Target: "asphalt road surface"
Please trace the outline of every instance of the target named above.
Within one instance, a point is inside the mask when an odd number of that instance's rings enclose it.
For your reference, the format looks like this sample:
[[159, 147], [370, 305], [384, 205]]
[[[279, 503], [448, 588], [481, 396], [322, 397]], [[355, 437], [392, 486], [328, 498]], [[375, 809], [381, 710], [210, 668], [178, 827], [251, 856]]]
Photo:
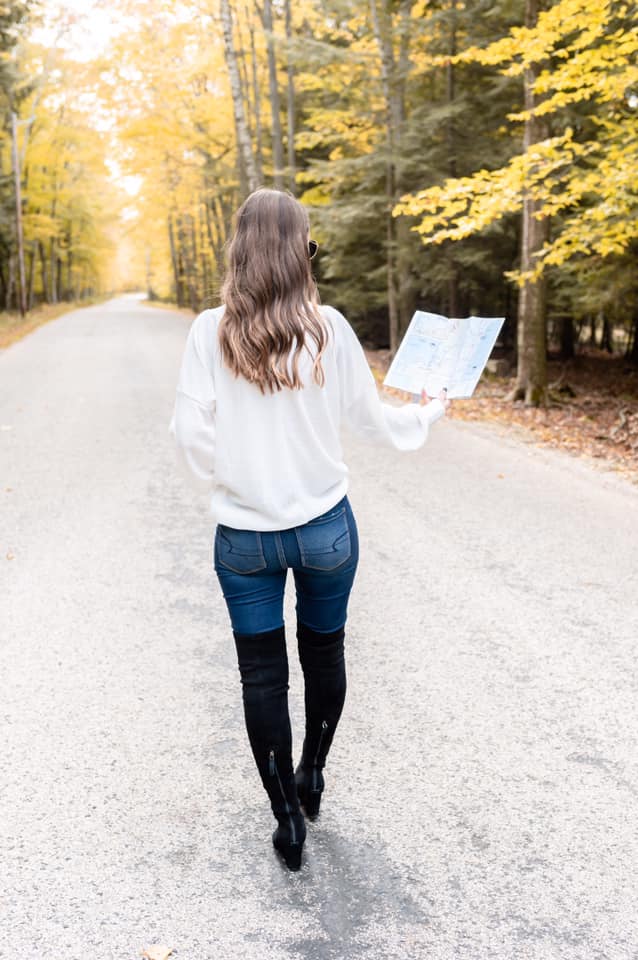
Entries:
[[[248, 750], [232, 636], [211, 560], [213, 530], [205, 500], [192, 493], [176, 471], [168, 425], [188, 318], [123, 298], [75, 312], [42, 327], [0, 355], [0, 675], [2, 679], [0, 778], [0, 958], [8, 960], [131, 960], [152, 944], [165, 943], [178, 960], [488, 960], [635, 960], [638, 956], [638, 699], [635, 649], [638, 636], [638, 490], [616, 476], [485, 426], [443, 420], [421, 451], [401, 454], [347, 439], [352, 502], [361, 535], [361, 563], [351, 602], [347, 646], [349, 694], [331, 756], [320, 820], [309, 826], [303, 869], [291, 875], [271, 852], [272, 818]], [[291, 662], [291, 709], [298, 748], [302, 733], [302, 691], [295, 650], [291, 579], [287, 599]]]

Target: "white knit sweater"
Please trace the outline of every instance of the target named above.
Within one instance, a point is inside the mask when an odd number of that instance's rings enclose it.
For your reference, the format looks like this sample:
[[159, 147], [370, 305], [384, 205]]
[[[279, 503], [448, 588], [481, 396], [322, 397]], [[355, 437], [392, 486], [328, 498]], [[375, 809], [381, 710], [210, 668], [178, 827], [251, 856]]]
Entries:
[[329, 329], [329, 343], [322, 358], [326, 384], [320, 388], [312, 377], [312, 358], [307, 350], [301, 352], [299, 369], [305, 387], [299, 390], [285, 388], [273, 394], [262, 394], [257, 386], [234, 374], [223, 364], [217, 337], [217, 324], [223, 313], [223, 306], [202, 312], [194, 321], [187, 339], [179, 375], [174, 412], [169, 429], [175, 439], [179, 465], [194, 487], [209, 493], [211, 512], [215, 522], [239, 529], [276, 530], [301, 525], [332, 507], [346, 494], [348, 486], [348, 469], [343, 459], [339, 428], [344, 424], [360, 437], [404, 451], [416, 450], [425, 443], [430, 425], [446, 412], [438, 398], [423, 406], [412, 403], [395, 406], [382, 402], [360, 342], [344, 315], [328, 305], [320, 308]]

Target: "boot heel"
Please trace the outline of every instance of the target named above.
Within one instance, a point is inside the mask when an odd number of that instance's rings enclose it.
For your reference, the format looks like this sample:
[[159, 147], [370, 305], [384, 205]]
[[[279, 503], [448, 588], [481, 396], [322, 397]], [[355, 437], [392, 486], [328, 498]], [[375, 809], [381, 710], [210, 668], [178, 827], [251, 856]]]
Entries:
[[319, 813], [322, 791], [320, 790], [310, 790], [304, 797], [303, 804], [307, 817], [311, 820], [316, 819]]
[[297, 844], [290, 847], [284, 857], [285, 862], [288, 868], [292, 871], [297, 871], [301, 868], [302, 850], [301, 844]]
[[[275, 749], [269, 750], [268, 768], [269, 776], [277, 783], [281, 799], [277, 801], [277, 807], [272, 807], [279, 824], [272, 836], [273, 846], [282, 857], [290, 870], [299, 870], [301, 865], [302, 850], [306, 835], [305, 819], [299, 809], [298, 804], [288, 799], [276, 765]], [[293, 779], [294, 800], [296, 800], [296, 787]], [[285, 812], [276, 812], [281, 805]]]
[[310, 820], [315, 820], [319, 813], [321, 798], [324, 787], [323, 775], [315, 768], [308, 770], [304, 769], [300, 764], [295, 773], [295, 779], [297, 787], [297, 793], [300, 805], [303, 807], [306, 817]]
[[300, 869], [302, 856], [303, 842], [287, 842], [279, 836], [279, 830], [275, 830], [273, 834], [273, 845], [284, 861], [289, 870], [296, 871]]

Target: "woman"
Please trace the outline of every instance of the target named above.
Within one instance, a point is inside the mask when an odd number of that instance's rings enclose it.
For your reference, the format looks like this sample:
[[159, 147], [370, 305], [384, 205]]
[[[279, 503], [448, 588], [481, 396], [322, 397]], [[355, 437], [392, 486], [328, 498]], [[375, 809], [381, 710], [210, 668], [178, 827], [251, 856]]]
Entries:
[[[229, 612], [238, 657], [246, 728], [256, 764], [278, 825], [272, 842], [290, 869], [299, 869], [306, 830], [302, 807], [309, 819], [317, 817], [324, 785], [323, 770], [342, 710], [346, 689], [344, 637], [348, 600], [358, 561], [358, 533], [347, 495], [348, 471], [343, 459], [338, 431], [346, 422], [359, 436], [403, 450], [415, 450], [425, 442], [430, 424], [443, 415], [448, 402], [444, 393], [432, 402], [395, 407], [381, 402], [361, 345], [345, 318], [335, 308], [320, 306], [310, 262], [318, 246], [309, 238], [308, 216], [302, 205], [287, 193], [262, 188], [249, 196], [238, 212], [220, 308], [201, 312], [191, 327], [183, 356], [171, 429], [175, 437], [180, 464], [198, 487], [209, 492], [215, 522], [214, 565]], [[298, 652], [305, 682], [305, 737], [299, 764], [293, 773], [291, 729], [288, 711], [288, 668], [283, 615], [284, 586], [289, 567], [295, 580]]]

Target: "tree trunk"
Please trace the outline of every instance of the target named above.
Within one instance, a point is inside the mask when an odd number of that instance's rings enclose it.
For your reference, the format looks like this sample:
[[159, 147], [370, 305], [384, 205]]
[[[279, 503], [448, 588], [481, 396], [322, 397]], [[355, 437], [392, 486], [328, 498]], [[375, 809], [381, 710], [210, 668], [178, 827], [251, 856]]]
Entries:
[[197, 271], [198, 259], [197, 236], [195, 219], [192, 215], [188, 217], [190, 228], [188, 242], [185, 246], [188, 250], [187, 269], [187, 277], [191, 309], [196, 313], [199, 308], [199, 279]]
[[604, 312], [603, 319], [601, 341], [600, 345], [602, 349], [611, 354], [613, 354], [613, 344], [612, 325], [608, 314]]
[[46, 253], [43, 241], [39, 241], [39, 249], [41, 264], [41, 273], [43, 298], [46, 303], [50, 303], [49, 294], [48, 265]]
[[55, 242], [55, 238], [51, 238], [49, 248], [49, 270], [50, 292], [50, 301], [53, 305], [58, 303], [57, 272], [56, 273], [57, 251], [57, 245]]
[[400, 325], [399, 302], [396, 262], [397, 239], [396, 234], [396, 220], [392, 215], [392, 208], [394, 204], [395, 186], [393, 164], [388, 164], [386, 172], [386, 196], [390, 198], [386, 215], [387, 275], [388, 308], [389, 324], [389, 340], [391, 355], [393, 356], [398, 348], [400, 340]]
[[238, 47], [236, 53], [240, 79], [240, 84], [249, 137], [252, 146], [253, 140], [253, 132], [251, 126], [251, 85], [249, 81], [247, 61], [241, 18], [238, 14], [236, 21], [236, 32]]
[[154, 293], [152, 279], [153, 279], [151, 247], [147, 244], [145, 251], [145, 270], [147, 294], [147, 299], [151, 302], [154, 298]]
[[633, 365], [638, 366], [638, 309], [635, 309], [633, 320], [633, 325], [627, 352], [626, 355], [627, 360]]
[[[520, 292], [517, 333], [518, 337], [518, 351], [517, 380], [509, 399], [524, 399], [527, 406], [538, 406], [546, 402], [547, 378], [546, 347], [546, 291], [544, 279], [525, 281]], [[533, 216], [539, 205], [527, 197], [524, 202], [521, 270], [528, 270], [534, 267], [534, 256], [542, 247], [547, 237], [546, 225]]]
[[285, 24], [287, 51], [287, 150], [289, 187], [292, 193], [296, 194], [296, 162], [294, 141], [295, 131], [295, 101], [294, 78], [294, 67], [292, 59], [292, 25], [291, 0], [284, 0]]
[[223, 242], [221, 233], [217, 224], [214, 224], [212, 215], [213, 209], [212, 202], [205, 205], [206, 225], [209, 244], [213, 253], [215, 262], [215, 274], [217, 283], [221, 285], [224, 273], [223, 248]]
[[13, 293], [15, 282], [15, 256], [10, 253], [9, 260], [8, 279], [6, 291], [5, 308], [8, 312], [12, 307]]
[[[450, 58], [447, 63], [446, 70], [446, 100], [449, 107], [454, 104], [456, 97], [456, 81], [455, 68], [452, 58], [457, 54], [457, 11], [456, 0], [451, 0], [450, 5], [449, 37], [448, 50]], [[448, 284], [448, 315], [453, 318], [457, 318], [459, 313], [458, 294], [458, 271], [453, 252], [453, 245], [448, 244], [448, 265], [449, 269]], [[448, 162], [448, 177], [453, 178], [457, 177], [456, 147], [456, 133], [454, 120], [451, 113], [447, 121], [446, 130]]]
[[199, 234], [199, 251], [200, 267], [202, 282], [202, 302], [204, 306], [211, 305], [213, 295], [211, 271], [210, 270], [210, 257], [207, 243], [206, 224], [206, 204], [204, 199], [198, 207], [197, 216], [197, 222]]
[[69, 222], [68, 237], [67, 270], [67, 281], [66, 294], [68, 299], [74, 299], [73, 282], [73, 245], [72, 222]]
[[507, 283], [505, 287], [504, 297], [505, 305], [504, 309], [505, 321], [501, 333], [501, 339], [505, 349], [512, 360], [512, 367], [516, 360], [516, 306], [513, 288], [511, 284]]
[[[546, 303], [546, 281], [542, 278], [524, 280], [520, 293], [518, 315], [518, 362], [516, 383], [508, 398], [512, 400], [524, 398], [525, 405], [536, 406], [546, 403], [547, 390]], [[541, 210], [541, 204], [525, 190], [523, 200], [520, 270], [524, 273], [535, 268], [538, 255], [548, 238], [548, 218], [538, 219], [536, 215]], [[525, 121], [524, 138], [524, 151], [529, 152], [535, 144], [547, 137], [547, 128], [544, 119], [533, 116]], [[525, 70], [524, 81], [525, 109], [530, 111], [536, 105], [533, 86], [540, 71], [539, 64], [532, 64]], [[526, 0], [526, 26], [533, 28], [536, 24], [540, 5], [539, 0]]]
[[179, 267], [178, 258], [175, 240], [175, 233], [173, 223], [173, 215], [169, 212], [168, 222], [169, 241], [174, 280], [175, 295], [178, 306], [183, 306], [182, 288]]
[[7, 281], [5, 277], [4, 264], [0, 258], [0, 302], [6, 304], [7, 286]]
[[12, 109], [11, 114], [12, 156], [15, 191], [15, 205], [17, 250], [19, 282], [19, 309], [22, 316], [27, 312], [27, 298], [25, 268], [24, 245], [22, 218], [21, 179], [17, 137], [17, 118], [15, 113]]
[[257, 178], [260, 184], [263, 179], [263, 138], [261, 114], [261, 94], [258, 77], [258, 63], [255, 42], [255, 30], [253, 22], [249, 15], [248, 7], [245, 7], [250, 41], [251, 61], [251, 75], [253, 91], [253, 105], [255, 125], [255, 158]]
[[560, 319], [560, 345], [559, 356], [561, 360], [565, 360], [572, 359], [575, 354], [575, 348], [574, 325], [572, 316], [565, 314]]
[[29, 265], [27, 285], [28, 294], [27, 295], [27, 310], [30, 311], [33, 309], [34, 301], [35, 274], [35, 266], [37, 255], [37, 247], [36, 242], [32, 243], [29, 258]]
[[[55, 236], [51, 236], [49, 244], [48, 259], [49, 297], [49, 303], [56, 304], [58, 301], [56, 282], [56, 269], [57, 247]], [[52, 223], [55, 224], [56, 220], [58, 190], [57, 171], [56, 169], [54, 184], [54, 191], [51, 203], [51, 210], [50, 214]]]
[[266, 38], [269, 79], [269, 90], [271, 113], [272, 141], [273, 169], [273, 181], [275, 189], [283, 189], [284, 185], [283, 172], [284, 163], [283, 156], [283, 141], [281, 123], [281, 113], [277, 74], [271, 0], [264, 0], [261, 15]]
[[[413, 4], [411, 0], [399, 0], [399, 56], [395, 68], [394, 101], [393, 112], [397, 126], [395, 134], [395, 201], [409, 189], [403, 170], [403, 141], [406, 118], [406, 94], [407, 78], [412, 64], [410, 46], [414, 26], [411, 14]], [[408, 326], [416, 306], [417, 289], [414, 280], [414, 270], [415, 250], [421, 249], [419, 240], [411, 230], [407, 217], [400, 217], [396, 219], [398, 308], [399, 340]]]
[[229, 0], [220, 0], [220, 6], [223, 32], [225, 59], [229, 75], [233, 105], [237, 145], [238, 145], [240, 192], [243, 200], [247, 193], [256, 189], [258, 182], [248, 127], [245, 114], [237, 56], [234, 47], [232, 17]]
[[[389, 0], [381, 0], [381, 12], [377, 6], [377, 0], [370, 0], [370, 11], [373, 30], [379, 51], [381, 68], [381, 82], [385, 103], [387, 142], [386, 181], [386, 261], [390, 351], [393, 356], [399, 344], [402, 325], [406, 324], [406, 318], [401, 316], [401, 290], [407, 291], [409, 280], [405, 258], [400, 257], [396, 219], [391, 212], [398, 199], [397, 182], [397, 158], [399, 151], [404, 111], [401, 80], [399, 76], [393, 50], [392, 19]], [[402, 224], [403, 230], [408, 225]]]

